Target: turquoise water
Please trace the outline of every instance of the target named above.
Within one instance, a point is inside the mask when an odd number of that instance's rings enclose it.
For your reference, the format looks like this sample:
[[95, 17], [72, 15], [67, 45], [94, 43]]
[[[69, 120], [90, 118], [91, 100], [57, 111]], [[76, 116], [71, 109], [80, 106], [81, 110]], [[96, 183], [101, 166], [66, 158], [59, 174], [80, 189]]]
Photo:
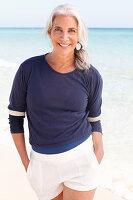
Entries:
[[[88, 29], [88, 51], [90, 59], [90, 63], [94, 65], [98, 69], [102, 76], [104, 81], [103, 94], [102, 119], [103, 135], [105, 154], [101, 167], [102, 172], [101, 185], [109, 189], [128, 200], [133, 200], [133, 161], [132, 157], [133, 151], [133, 136], [132, 132], [133, 114], [133, 29], [101, 29]], [[9, 95], [12, 83], [15, 73], [21, 62], [30, 57], [43, 54], [47, 52], [51, 51], [49, 40], [47, 36], [45, 36], [43, 28], [4, 28], [0, 30], [0, 92], [1, 96], [0, 101], [0, 119], [1, 123], [0, 130], [0, 144], [13, 145], [12, 139], [9, 132], [8, 117], [7, 109]], [[28, 148], [28, 129], [26, 133], [27, 140], [26, 140]]]

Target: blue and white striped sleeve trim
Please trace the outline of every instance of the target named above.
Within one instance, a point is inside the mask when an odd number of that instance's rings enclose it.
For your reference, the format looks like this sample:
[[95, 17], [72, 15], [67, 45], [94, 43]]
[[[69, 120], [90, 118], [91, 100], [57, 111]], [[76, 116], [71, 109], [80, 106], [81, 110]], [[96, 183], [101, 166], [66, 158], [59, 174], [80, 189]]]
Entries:
[[101, 118], [101, 115], [100, 115], [96, 117], [88, 117], [88, 121], [90, 122], [92, 128], [92, 132], [101, 132], [99, 133], [103, 134], [102, 131], [101, 120], [100, 122]]
[[100, 115], [96, 117], [88, 117], [89, 122], [96, 122], [100, 120], [101, 119], [101, 115]]
[[10, 115], [15, 116], [25, 116], [25, 112], [14, 111], [9, 109], [8, 112]]

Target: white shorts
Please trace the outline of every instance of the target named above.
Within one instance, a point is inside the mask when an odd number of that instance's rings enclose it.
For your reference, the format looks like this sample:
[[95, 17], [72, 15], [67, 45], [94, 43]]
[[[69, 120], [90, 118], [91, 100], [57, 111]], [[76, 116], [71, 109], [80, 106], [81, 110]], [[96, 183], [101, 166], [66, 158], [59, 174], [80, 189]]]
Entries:
[[39, 199], [40, 200], [50, 200], [54, 198], [60, 194], [63, 190], [63, 184], [68, 187], [75, 190], [82, 191], [87, 191], [91, 190], [95, 188], [99, 185], [99, 166], [100, 166], [95, 155], [92, 140], [92, 136], [89, 137], [89, 138], [82, 143], [76, 147], [72, 149], [62, 153], [54, 154], [44, 154], [38, 153], [32, 150], [31, 149], [30, 156], [30, 162], [27, 171], [27, 177], [31, 186], [37, 195]]

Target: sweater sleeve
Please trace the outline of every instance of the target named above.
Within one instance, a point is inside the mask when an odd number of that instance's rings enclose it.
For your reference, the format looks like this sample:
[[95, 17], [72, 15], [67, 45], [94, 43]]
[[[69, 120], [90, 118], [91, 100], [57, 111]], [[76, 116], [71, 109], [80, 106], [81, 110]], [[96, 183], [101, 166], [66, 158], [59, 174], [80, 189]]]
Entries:
[[27, 76], [25, 73], [24, 66], [23, 62], [18, 69], [14, 78], [14, 80], [12, 86], [11, 93], [10, 93], [8, 109], [9, 113], [9, 118], [10, 129], [11, 133], [23, 133], [24, 131], [24, 126], [23, 128], [25, 114], [26, 110], [26, 104], [27, 86]]
[[103, 81], [101, 76], [97, 70], [95, 71], [93, 71], [92, 74], [90, 84], [90, 92], [88, 100], [88, 107], [87, 105], [88, 111], [88, 119], [90, 123], [92, 128], [92, 132], [100, 132], [102, 133], [101, 121], [100, 120], [101, 111], [102, 99], [102, 95]]

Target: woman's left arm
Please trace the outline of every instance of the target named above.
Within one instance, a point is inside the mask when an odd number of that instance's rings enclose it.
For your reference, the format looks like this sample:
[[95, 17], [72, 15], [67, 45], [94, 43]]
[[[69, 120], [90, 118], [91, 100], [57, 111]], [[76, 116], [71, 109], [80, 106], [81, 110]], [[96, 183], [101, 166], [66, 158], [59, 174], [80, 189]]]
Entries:
[[96, 156], [99, 163], [99, 165], [102, 159], [104, 154], [102, 137], [103, 133], [102, 132], [102, 128], [100, 118], [101, 120], [101, 111], [102, 99], [102, 95], [103, 81], [101, 76], [97, 70], [92, 66], [92, 69], [90, 75], [91, 75], [90, 82], [89, 91], [88, 106], [87, 108], [89, 113], [88, 115], [88, 119], [91, 125], [93, 146], [94, 148], [94, 152]]
[[94, 152], [97, 158], [99, 164], [100, 164], [102, 159], [104, 155], [103, 142], [102, 138], [102, 134], [99, 132], [92, 132], [92, 138], [94, 150]]

